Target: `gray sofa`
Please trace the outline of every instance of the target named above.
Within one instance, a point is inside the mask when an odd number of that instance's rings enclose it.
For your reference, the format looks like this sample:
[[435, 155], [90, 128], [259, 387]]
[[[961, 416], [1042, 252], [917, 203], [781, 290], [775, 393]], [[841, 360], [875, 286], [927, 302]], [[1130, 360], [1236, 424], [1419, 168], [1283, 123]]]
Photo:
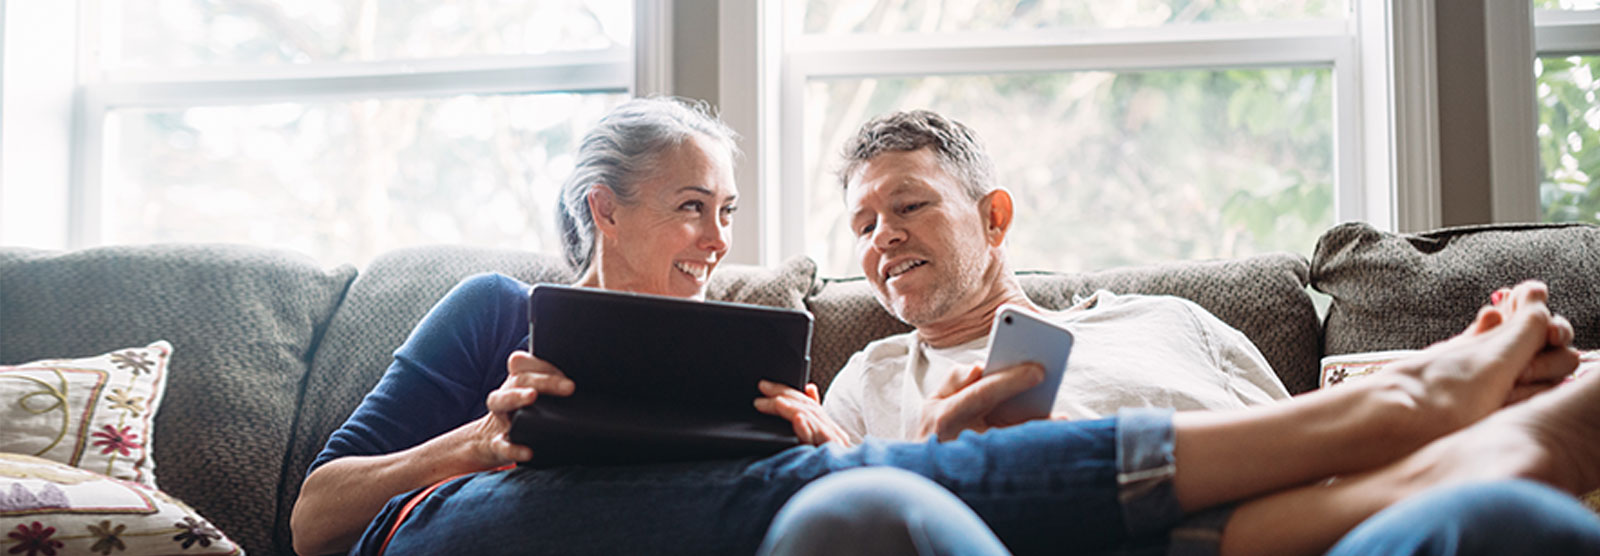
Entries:
[[[385, 370], [391, 354], [430, 306], [461, 278], [480, 272], [501, 272], [529, 282], [568, 282], [573, 276], [554, 255], [448, 246], [409, 248], [385, 254], [360, 271], [348, 266], [326, 269], [295, 253], [246, 246], [184, 244], [46, 251], [0, 247], [0, 364], [89, 355], [166, 339], [174, 346], [168, 391], [155, 423], [156, 474], [164, 491], [186, 501], [254, 554], [291, 554], [288, 518], [306, 468], [323, 443]], [[1029, 295], [1044, 306], [1063, 307], [1075, 296], [1102, 288], [1125, 293], [1172, 294], [1192, 299], [1252, 338], [1293, 393], [1316, 388], [1319, 357], [1328, 354], [1424, 346], [1462, 328], [1495, 287], [1537, 277], [1553, 285], [1552, 307], [1573, 319], [1581, 348], [1600, 348], [1600, 228], [1580, 225], [1491, 226], [1447, 229], [1416, 235], [1387, 234], [1360, 224], [1345, 224], [1326, 232], [1311, 261], [1291, 253], [1082, 273], [1024, 272], [1021, 279]], [[862, 280], [818, 277], [810, 260], [795, 259], [772, 268], [725, 266], [713, 277], [712, 298], [805, 309], [815, 316], [812, 378], [824, 388], [849, 355], [873, 339], [908, 329], [879, 308]], [[1310, 285], [1332, 297], [1324, 323], [1306, 289]]]

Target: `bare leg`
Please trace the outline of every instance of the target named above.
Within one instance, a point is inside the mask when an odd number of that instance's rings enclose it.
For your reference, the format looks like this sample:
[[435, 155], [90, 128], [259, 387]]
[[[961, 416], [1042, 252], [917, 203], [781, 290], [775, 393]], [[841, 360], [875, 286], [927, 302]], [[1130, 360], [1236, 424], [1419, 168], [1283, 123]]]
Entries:
[[1519, 381], [1540, 381], [1569, 373], [1576, 363], [1576, 353], [1564, 346], [1571, 341], [1571, 327], [1562, 319], [1552, 318], [1544, 304], [1548, 292], [1541, 283], [1524, 283], [1496, 307], [1484, 309], [1464, 332], [1409, 359], [1392, 363], [1387, 371], [1338, 388], [1312, 392], [1275, 406], [1237, 411], [1181, 413], [1175, 416], [1177, 472], [1173, 481], [1180, 504], [1187, 512], [1249, 498], [1333, 476], [1369, 470], [1391, 462], [1448, 433], [1458, 430], [1505, 405]]
[[[1523, 478], [1541, 481], [1575, 494], [1600, 486], [1600, 424], [1600, 374], [1498, 412], [1476, 424], [1429, 443], [1398, 461], [1325, 484], [1310, 485], [1272, 494], [1244, 504], [1232, 515], [1221, 542], [1224, 554], [1279, 554], [1316, 553], [1327, 549], [1351, 528], [1381, 509], [1426, 488], [1481, 480]], [[1564, 346], [1571, 341], [1571, 329], [1563, 319], [1549, 320], [1542, 287], [1519, 287], [1510, 303], [1501, 306], [1511, 313], [1504, 325], [1468, 332], [1413, 359], [1401, 375], [1421, 378], [1426, 388], [1418, 403], [1441, 419], [1439, 427], [1418, 426], [1414, 430], [1424, 433], [1453, 425], [1483, 409], [1484, 398], [1470, 388], [1487, 388], [1512, 400], [1523, 396], [1500, 379], [1509, 365], [1512, 381], [1546, 382], [1547, 377], [1566, 375], [1576, 364], [1576, 353]], [[1528, 364], [1515, 364], [1531, 344], [1535, 349]], [[1368, 444], [1383, 444], [1395, 437], [1369, 437]]]
[[1445, 437], [1384, 468], [1337, 480], [1327, 485], [1307, 486], [1248, 502], [1236, 511], [1223, 534], [1223, 554], [1273, 554], [1320, 553], [1333, 545], [1345, 532], [1381, 509], [1428, 488], [1479, 481], [1515, 478], [1535, 480], [1575, 495], [1600, 487], [1600, 388], [1600, 374], [1590, 374], [1573, 383], [1497, 413], [1472, 426]]

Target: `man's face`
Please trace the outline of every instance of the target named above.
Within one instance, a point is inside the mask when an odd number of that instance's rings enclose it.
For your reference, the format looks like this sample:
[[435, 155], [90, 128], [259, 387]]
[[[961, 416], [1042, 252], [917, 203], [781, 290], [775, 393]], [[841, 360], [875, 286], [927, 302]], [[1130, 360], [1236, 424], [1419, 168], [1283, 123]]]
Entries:
[[944, 170], [930, 147], [912, 151], [889, 152], [876, 156], [849, 178], [846, 190], [858, 260], [880, 303], [902, 320], [918, 328], [959, 314], [982, 297], [984, 273], [992, 258], [979, 201], [974, 201], [964, 192], [956, 178]]

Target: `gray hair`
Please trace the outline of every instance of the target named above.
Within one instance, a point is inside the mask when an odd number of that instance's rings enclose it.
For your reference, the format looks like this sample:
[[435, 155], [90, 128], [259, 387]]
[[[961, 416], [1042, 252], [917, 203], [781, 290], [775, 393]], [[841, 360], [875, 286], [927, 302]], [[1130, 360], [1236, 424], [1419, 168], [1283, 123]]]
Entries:
[[596, 185], [604, 184], [614, 191], [620, 203], [631, 202], [637, 182], [655, 169], [662, 153], [697, 136], [708, 139], [727, 148], [731, 158], [737, 155], [736, 133], [712, 114], [707, 103], [668, 97], [650, 97], [629, 100], [610, 111], [584, 137], [579, 147], [574, 170], [562, 186], [556, 209], [558, 225], [567, 263], [581, 275], [587, 271], [594, 253], [595, 221], [586, 198]]
[[851, 177], [873, 158], [885, 152], [908, 152], [931, 146], [942, 168], [957, 179], [965, 192], [976, 202], [996, 187], [994, 163], [972, 130], [959, 122], [925, 109], [893, 113], [875, 118], [862, 125], [855, 137], [843, 149], [844, 165], [838, 173], [839, 184], [847, 189]]

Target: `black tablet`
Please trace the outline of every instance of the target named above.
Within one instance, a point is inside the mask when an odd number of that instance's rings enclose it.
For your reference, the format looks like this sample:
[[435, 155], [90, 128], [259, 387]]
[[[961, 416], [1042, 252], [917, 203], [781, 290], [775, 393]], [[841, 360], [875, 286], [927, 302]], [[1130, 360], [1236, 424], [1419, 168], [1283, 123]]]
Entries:
[[534, 450], [534, 466], [637, 463], [767, 455], [798, 443], [787, 420], [756, 412], [751, 402], [761, 395], [756, 382], [764, 379], [803, 388], [808, 379], [812, 318], [804, 311], [544, 284], [532, 288], [530, 308], [531, 353], [562, 370], [577, 386], [571, 397], [544, 396], [515, 416], [511, 439]]

